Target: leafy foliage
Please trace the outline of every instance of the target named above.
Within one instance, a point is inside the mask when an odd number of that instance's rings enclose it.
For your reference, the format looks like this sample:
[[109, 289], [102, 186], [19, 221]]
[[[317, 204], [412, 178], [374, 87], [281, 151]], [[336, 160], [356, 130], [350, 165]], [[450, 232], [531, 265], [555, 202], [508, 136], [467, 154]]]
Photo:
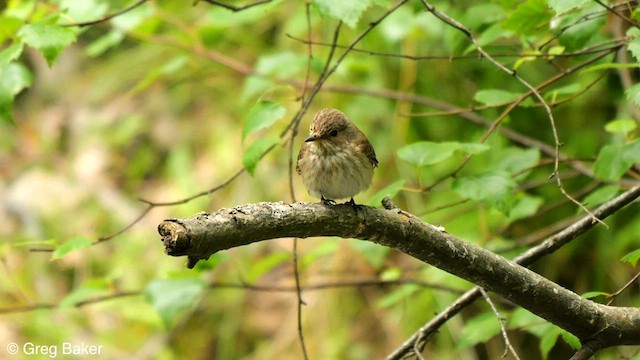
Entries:
[[[296, 295], [274, 291], [292, 288], [290, 241], [271, 241], [213, 256], [186, 275], [173, 276], [184, 264], [163, 254], [155, 232], [157, 221], [249, 202], [289, 200], [289, 173], [297, 200], [311, 201], [294, 170], [296, 151], [316, 110], [327, 107], [341, 108], [368, 136], [380, 160], [371, 188], [355, 200], [375, 207], [388, 195], [398, 206], [451, 233], [510, 257], [585, 213], [558, 190], [557, 178], [567, 193], [592, 210], [637, 183], [640, 148], [638, 137], [640, 86], [634, 82], [640, 59], [640, 32], [636, 8], [583, 0], [505, 0], [457, 2], [438, 0], [429, 3], [467, 28], [475, 41], [429, 12], [422, 2], [407, 2], [391, 13], [392, 2], [377, 0], [328, 0], [255, 2], [222, 1], [240, 12], [207, 2], [72, 0], [0, 2], [0, 174], [0, 217], [6, 225], [0, 232], [6, 243], [0, 252], [5, 262], [3, 309], [42, 304], [51, 309], [16, 313], [7, 331], [12, 342], [26, 335], [38, 345], [93, 337], [119, 357], [138, 355], [151, 338], [168, 339], [152, 358], [194, 358], [209, 348], [211, 358], [300, 358], [291, 309]], [[301, 283], [308, 285], [347, 281], [416, 279], [438, 285], [433, 289], [415, 284], [339, 287], [302, 293], [305, 334], [314, 358], [370, 359], [390, 352], [414, 331], [455, 299], [456, 292], [472, 285], [374, 243], [335, 239], [300, 240]], [[587, 234], [588, 246], [569, 246], [542, 260], [536, 272], [595, 299], [615, 293], [636, 273], [639, 256], [637, 204], [607, 220], [609, 231], [601, 228]], [[496, 316], [480, 302], [466, 309], [454, 326], [441, 328], [424, 351], [432, 357], [500, 357], [504, 348]], [[575, 337], [520, 308], [501, 306], [515, 347], [537, 349], [544, 360], [564, 357], [580, 344]], [[169, 202], [200, 193], [207, 194], [174, 206], [158, 206], [149, 211], [139, 200]], [[637, 357], [623, 348], [601, 351], [604, 359]], [[625, 292], [614, 299], [621, 306], [640, 306], [639, 300]], [[537, 90], [553, 112], [554, 124], [531, 89]], [[299, 123], [292, 122], [303, 103], [310, 107]], [[337, 69], [320, 84], [316, 81], [334, 65]], [[73, 23], [101, 20], [90, 25], [73, 27]], [[51, 311], [63, 321], [52, 326]], [[522, 78], [531, 88], [490, 60]], [[527, 98], [511, 110], [511, 105], [526, 94]], [[251, 176], [231, 177], [242, 169]], [[478, 45], [493, 58], [481, 56]]]

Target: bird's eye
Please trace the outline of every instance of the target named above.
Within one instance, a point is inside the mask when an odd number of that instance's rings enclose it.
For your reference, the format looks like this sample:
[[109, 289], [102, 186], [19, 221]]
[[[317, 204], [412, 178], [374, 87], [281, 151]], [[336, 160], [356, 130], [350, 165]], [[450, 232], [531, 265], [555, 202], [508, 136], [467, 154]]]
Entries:
[[332, 137], [336, 137], [338, 133], [338, 131], [337, 130], [333, 130], [329, 133]]

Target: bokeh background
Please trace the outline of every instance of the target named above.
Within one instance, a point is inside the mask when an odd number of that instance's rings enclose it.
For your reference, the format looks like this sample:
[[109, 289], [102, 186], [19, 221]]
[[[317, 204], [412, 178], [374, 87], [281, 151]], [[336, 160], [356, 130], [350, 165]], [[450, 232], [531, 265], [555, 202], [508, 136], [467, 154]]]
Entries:
[[[177, 359], [302, 359], [298, 340], [291, 239], [272, 240], [220, 253], [187, 271], [184, 259], [167, 257], [155, 228], [163, 220], [258, 201], [291, 201], [291, 186], [297, 201], [312, 201], [295, 172], [290, 184], [290, 133], [282, 136], [321, 74], [331, 50], [334, 62], [356, 38], [394, 6], [390, 1], [293, 1], [271, 1], [236, 13], [210, 2], [147, 1], [125, 13], [89, 26], [57, 26], [99, 19], [135, 4], [131, 1], [83, 0], [10, 0], [0, 14], [1, 111], [0, 146], [0, 358], [5, 358], [4, 343], [55, 345], [65, 342], [103, 345], [102, 358]], [[554, 137], [548, 114], [532, 96], [511, 111], [481, 146], [488, 125], [528, 89], [480, 55], [462, 33], [432, 16], [419, 1], [408, 1], [381, 22], [348, 53], [311, 102], [293, 142], [293, 159], [316, 110], [327, 107], [342, 109], [368, 136], [380, 160], [371, 188], [355, 201], [378, 206], [381, 197], [389, 194], [397, 205], [461, 238], [511, 258], [586, 213], [562, 195], [554, 178]], [[594, 1], [495, 1], [433, 1], [434, 5], [472, 30], [487, 53], [534, 85], [551, 82], [541, 93], [552, 109], [564, 159], [558, 173], [567, 192], [591, 209], [638, 182], [637, 106], [634, 5], [614, 8], [632, 21], [624, 22]], [[299, 266], [302, 285], [327, 287], [303, 291], [303, 328], [310, 359], [381, 359], [472, 284], [397, 252], [367, 242], [333, 238], [299, 240]], [[637, 273], [640, 222], [633, 204], [578, 239], [532, 269], [580, 294], [589, 293], [602, 303]], [[425, 354], [436, 359], [496, 359], [505, 351], [497, 320], [486, 303], [479, 301], [445, 325], [426, 347]], [[567, 358], [576, 340], [547, 322], [495, 296], [495, 301], [510, 330], [510, 339], [522, 359]], [[243, 136], [251, 115], [269, 101], [282, 115]], [[250, 168], [221, 189], [179, 205], [151, 208], [138, 199], [169, 203], [221, 185], [250, 163]], [[247, 159], [246, 150], [261, 140], [277, 145], [260, 160]], [[615, 298], [615, 305], [639, 306], [637, 283]], [[603, 351], [601, 359], [639, 358], [637, 347]], [[451, 175], [470, 152], [476, 154], [456, 176]], [[338, 47], [330, 46], [340, 19]], [[17, 57], [10, 52], [14, 44], [24, 44]], [[27, 23], [51, 26], [39, 32]]]

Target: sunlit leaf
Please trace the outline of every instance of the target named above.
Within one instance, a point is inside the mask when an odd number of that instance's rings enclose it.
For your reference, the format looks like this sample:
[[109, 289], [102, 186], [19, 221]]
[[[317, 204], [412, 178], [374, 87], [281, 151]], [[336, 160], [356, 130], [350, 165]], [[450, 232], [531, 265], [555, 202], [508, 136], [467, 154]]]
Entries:
[[621, 258], [621, 261], [631, 264], [634, 268], [637, 264], [640, 259], [640, 249], [638, 249], [628, 253]]
[[510, 92], [505, 90], [497, 89], [485, 89], [477, 92], [474, 96], [474, 100], [488, 106], [494, 106], [507, 104], [516, 100], [523, 94]]
[[11, 62], [15, 60], [19, 57], [22, 52], [23, 48], [23, 42], [15, 42], [15, 43], [4, 49], [0, 51], [0, 75], [4, 68]]
[[61, 258], [73, 252], [78, 250], [87, 248], [91, 246], [92, 242], [90, 238], [83, 236], [77, 237], [67, 241], [59, 246], [55, 249], [52, 255], [52, 260], [56, 260]]
[[68, 28], [55, 25], [37, 23], [23, 26], [18, 33], [23, 42], [38, 50], [45, 58], [50, 67], [59, 56], [63, 49], [75, 41], [76, 37], [74, 32]]
[[311, 3], [323, 14], [342, 21], [350, 27], [355, 27], [363, 12], [375, 2], [372, 0], [351, 0], [347, 1], [341, 0], [315, 0]]
[[266, 137], [257, 140], [254, 142], [244, 151], [242, 159], [243, 165], [248, 172], [253, 176], [255, 168], [267, 149], [268, 149], [275, 145], [279, 142], [279, 137]]
[[587, 2], [589, 0], [548, 0], [549, 7], [555, 11], [557, 16], [576, 8]]
[[607, 123], [605, 126], [605, 131], [613, 133], [620, 133], [627, 134], [637, 128], [637, 123], [632, 119], [619, 119]]
[[422, 141], [424, 142], [418, 142], [402, 147], [397, 153], [399, 158], [413, 165], [422, 166], [434, 164], [442, 161], [452, 156], [455, 151], [460, 148], [460, 143], [454, 142], [445, 142], [441, 143]]
[[540, 157], [540, 153], [538, 149], [532, 148], [524, 149], [511, 147], [501, 151], [499, 159], [496, 162], [492, 169], [499, 171], [505, 171], [513, 175], [518, 174], [536, 165], [539, 161]]
[[580, 340], [574, 335], [566, 331], [561, 329], [560, 332], [562, 339], [575, 350], [576, 350], [580, 349], [581, 345]]
[[206, 284], [200, 278], [186, 278], [182, 279], [166, 279], [156, 280], [147, 285], [144, 292], [147, 300], [156, 310], [160, 317], [164, 325], [168, 327], [193, 306], [204, 291]]
[[244, 121], [242, 133], [242, 138], [243, 140], [250, 134], [270, 126], [280, 119], [283, 118], [286, 113], [286, 108], [280, 104], [275, 102], [261, 100], [253, 105]]

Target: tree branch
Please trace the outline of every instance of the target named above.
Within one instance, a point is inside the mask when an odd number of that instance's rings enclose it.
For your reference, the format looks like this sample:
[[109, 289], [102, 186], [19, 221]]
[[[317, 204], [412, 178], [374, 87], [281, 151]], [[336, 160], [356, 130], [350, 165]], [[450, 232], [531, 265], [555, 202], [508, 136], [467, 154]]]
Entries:
[[590, 301], [503, 257], [462, 240], [400, 209], [380, 209], [367, 206], [359, 206], [356, 212], [350, 204], [330, 206], [313, 203], [262, 203], [242, 205], [231, 209], [223, 208], [212, 214], [200, 213], [191, 218], [166, 220], [159, 225], [158, 229], [168, 254], [174, 256], [188, 256], [190, 269], [200, 259], [206, 259], [216, 252], [269, 239], [288, 237], [336, 236], [370, 241], [395, 249], [490, 290], [568, 331], [596, 349], [618, 345], [640, 345], [640, 309], [607, 306]]

